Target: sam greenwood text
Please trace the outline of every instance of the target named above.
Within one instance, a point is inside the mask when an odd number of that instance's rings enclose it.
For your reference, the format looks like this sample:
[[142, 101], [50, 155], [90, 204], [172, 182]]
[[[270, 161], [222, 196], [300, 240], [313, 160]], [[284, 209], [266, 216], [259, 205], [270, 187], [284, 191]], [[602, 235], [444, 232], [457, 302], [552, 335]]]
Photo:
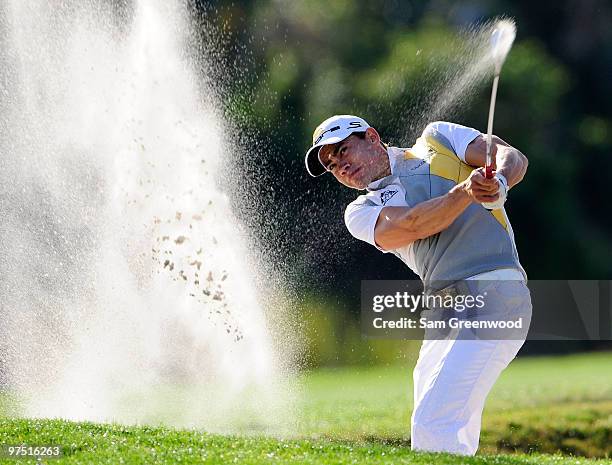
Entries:
[[402, 318], [395, 320], [387, 320], [379, 317], [373, 319], [372, 323], [374, 328], [379, 329], [458, 329], [464, 328], [469, 329], [523, 329], [523, 318], [520, 317], [515, 320], [464, 320], [457, 318], [451, 318], [447, 320], [431, 320], [422, 316], [418, 321], [410, 318]]

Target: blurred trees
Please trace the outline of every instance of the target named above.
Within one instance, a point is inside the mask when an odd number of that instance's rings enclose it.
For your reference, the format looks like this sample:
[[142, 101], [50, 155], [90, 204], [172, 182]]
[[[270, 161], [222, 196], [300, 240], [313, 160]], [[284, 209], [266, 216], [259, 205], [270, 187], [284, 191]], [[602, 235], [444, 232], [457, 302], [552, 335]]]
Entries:
[[611, 216], [605, 193], [612, 180], [608, 165], [612, 143], [612, 94], [609, 86], [612, 69], [612, 6], [603, 0], [548, 2], [475, 1], [458, 3], [442, 0], [421, 1], [309, 0], [295, 1], [198, 2], [198, 7], [216, 29], [229, 37], [222, 68], [223, 91], [221, 97], [229, 124], [235, 125], [241, 133], [229, 175], [239, 178], [233, 191], [237, 210], [266, 255], [267, 271], [278, 275], [301, 295], [313, 292], [337, 296], [350, 313], [358, 310], [359, 286], [362, 279], [399, 279], [413, 277], [403, 264], [353, 239], [343, 226], [343, 209], [358, 193], [339, 186], [328, 176], [311, 180], [303, 168], [303, 157], [316, 124], [333, 114], [349, 113], [361, 115], [393, 145], [410, 146], [429, 120], [444, 119], [486, 130], [491, 77], [472, 83], [462, 92], [453, 92], [472, 64], [473, 52], [459, 31], [502, 14], [516, 18], [519, 35], [502, 71], [496, 111], [495, 133], [524, 152], [531, 162], [525, 181], [511, 193], [508, 207], [523, 265], [532, 279], [612, 279]]

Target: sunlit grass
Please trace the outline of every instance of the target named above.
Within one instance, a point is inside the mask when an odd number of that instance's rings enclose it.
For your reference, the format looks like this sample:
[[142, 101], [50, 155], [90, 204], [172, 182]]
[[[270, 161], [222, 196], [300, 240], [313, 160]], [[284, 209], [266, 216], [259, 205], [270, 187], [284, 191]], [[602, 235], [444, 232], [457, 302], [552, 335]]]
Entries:
[[[190, 430], [70, 422], [66, 421], [4, 418], [0, 422], [0, 444], [58, 444], [64, 447], [65, 456], [51, 463], [109, 464], [244, 463], [253, 464], [266, 463], [347, 464], [351, 463], [398, 464], [456, 464], [458, 458], [444, 454], [419, 454], [409, 451], [409, 419], [412, 406], [411, 366], [389, 366], [387, 367], [327, 369], [303, 374], [300, 380], [303, 395], [299, 407], [298, 432], [292, 431], [289, 439], [255, 436], [231, 436], [213, 435]], [[516, 361], [505, 371], [489, 397], [483, 420], [483, 431], [479, 455], [473, 458], [462, 458], [459, 462], [467, 464], [552, 464], [609, 463], [612, 430], [612, 354], [601, 353], [556, 357], [525, 358]], [[576, 455], [602, 458], [598, 460], [580, 458]], [[3, 459], [0, 463], [17, 463], [12, 459]], [[557, 452], [557, 455], [541, 455], [542, 452]], [[21, 463], [37, 463], [32, 459]]]

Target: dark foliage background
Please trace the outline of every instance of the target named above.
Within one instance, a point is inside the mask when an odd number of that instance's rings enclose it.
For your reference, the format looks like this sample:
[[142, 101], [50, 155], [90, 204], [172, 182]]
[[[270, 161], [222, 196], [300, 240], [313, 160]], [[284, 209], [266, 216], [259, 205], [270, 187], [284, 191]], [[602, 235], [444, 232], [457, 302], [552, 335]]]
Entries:
[[[227, 121], [238, 134], [235, 153], [228, 155], [227, 177], [232, 178], [234, 206], [262, 253], [271, 281], [280, 278], [293, 297], [297, 311], [306, 319], [332, 318], [332, 322], [316, 333], [316, 338], [333, 338], [359, 345], [343, 329], [357, 318], [360, 280], [415, 278], [400, 261], [352, 238], [343, 226], [343, 207], [358, 194], [337, 184], [330, 176], [312, 180], [303, 169], [303, 156], [315, 125], [332, 114], [360, 114], [393, 145], [410, 146], [436, 108], [431, 108], [431, 96], [445, 87], [445, 76], [457, 66], [469, 66], [469, 55], [457, 54], [460, 31], [503, 14], [517, 20], [518, 37], [502, 71], [494, 132], [524, 152], [531, 162], [526, 180], [512, 192], [507, 206], [523, 265], [532, 279], [612, 279], [612, 214], [606, 191], [612, 183], [611, 157], [612, 141], [612, 5], [604, 0], [522, 1], [386, 1], [312, 0], [296, 2], [280, 1], [196, 2], [194, 11], [201, 24], [202, 49], [209, 51], [207, 76], [220, 84], [219, 95]], [[435, 119], [449, 119], [485, 131], [491, 83], [488, 78], [475, 92]], [[603, 343], [529, 343], [524, 351], [563, 351], [607, 346]]]

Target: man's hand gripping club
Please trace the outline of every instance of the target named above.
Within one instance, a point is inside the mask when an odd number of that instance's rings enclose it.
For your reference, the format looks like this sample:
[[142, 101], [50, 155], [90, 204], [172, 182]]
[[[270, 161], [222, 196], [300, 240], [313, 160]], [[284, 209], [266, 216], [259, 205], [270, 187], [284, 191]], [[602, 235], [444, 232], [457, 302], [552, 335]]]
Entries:
[[477, 202], [482, 204], [486, 209], [491, 210], [502, 208], [507, 198], [508, 187], [508, 183], [505, 177], [493, 170], [493, 177], [488, 179], [485, 175], [485, 168], [478, 168], [472, 172], [469, 178], [465, 181], [468, 194]]

